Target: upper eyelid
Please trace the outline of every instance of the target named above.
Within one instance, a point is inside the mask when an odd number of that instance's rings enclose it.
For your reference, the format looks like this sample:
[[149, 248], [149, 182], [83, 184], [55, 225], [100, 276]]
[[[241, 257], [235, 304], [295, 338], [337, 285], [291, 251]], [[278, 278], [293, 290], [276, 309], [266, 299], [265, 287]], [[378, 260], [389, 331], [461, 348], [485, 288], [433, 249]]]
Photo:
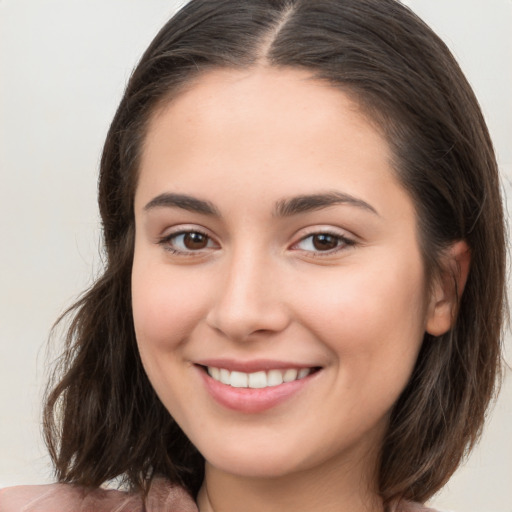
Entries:
[[351, 245], [355, 244], [357, 242], [352, 237], [346, 236], [338, 233], [334, 233], [326, 231], [317, 231], [319, 232], [314, 232], [308, 235], [305, 235], [300, 238], [295, 242], [291, 245], [294, 246], [305, 240], [306, 240], [311, 237], [317, 235], [329, 235], [334, 237]]
[[358, 237], [354, 234], [342, 228], [331, 226], [314, 226], [310, 227], [301, 229], [295, 237], [297, 238], [297, 242], [293, 242], [295, 243], [315, 234], [326, 234], [338, 237], [345, 239], [354, 241], [354, 242], [358, 240]]
[[[341, 228], [330, 226], [311, 226], [298, 231], [294, 237], [295, 241], [291, 243], [290, 247], [294, 246], [306, 239], [317, 234], [328, 234], [354, 244], [358, 242], [358, 237], [355, 235]], [[163, 235], [159, 236], [157, 242], [159, 243], [164, 242], [182, 234], [198, 232], [206, 236], [216, 244], [220, 245], [216, 237], [212, 235], [209, 229], [199, 225], [177, 225], [170, 228], [170, 231]]]
[[[214, 243], [218, 245], [216, 238], [210, 234], [208, 229], [194, 226], [175, 226], [171, 231], [167, 233], [157, 237], [156, 242], [158, 245], [162, 245], [171, 241], [175, 237], [189, 233], [199, 233], [205, 236]], [[195, 251], [185, 251], [180, 249], [177, 251], [184, 252], [199, 252], [207, 249], [203, 249]]]
[[[304, 233], [290, 245], [288, 250], [299, 251], [315, 257], [323, 257], [327, 258], [347, 249], [358, 245], [359, 241], [357, 236], [341, 228], [337, 228], [333, 226], [325, 226], [321, 227], [317, 226], [312, 226]], [[341, 241], [341, 244], [334, 248], [326, 251], [301, 249], [296, 246], [313, 235], [320, 235], [321, 234], [330, 235], [337, 238]]]
[[200, 233], [204, 235], [218, 247], [218, 243], [209, 235], [201, 230], [195, 229], [182, 230], [184, 229], [174, 231], [157, 239], [156, 244], [161, 247], [165, 251], [177, 257], [188, 258], [201, 258], [212, 251], [216, 249], [216, 247], [206, 247], [199, 249], [188, 249], [179, 247], [172, 243], [173, 238], [184, 235], [188, 233]]
[[192, 233], [197, 232], [205, 235], [212, 239], [216, 239], [207, 228], [201, 226], [195, 225], [187, 225], [179, 224], [181, 225], [172, 226], [167, 228], [162, 232], [166, 233], [158, 237], [159, 240], [186, 233]]

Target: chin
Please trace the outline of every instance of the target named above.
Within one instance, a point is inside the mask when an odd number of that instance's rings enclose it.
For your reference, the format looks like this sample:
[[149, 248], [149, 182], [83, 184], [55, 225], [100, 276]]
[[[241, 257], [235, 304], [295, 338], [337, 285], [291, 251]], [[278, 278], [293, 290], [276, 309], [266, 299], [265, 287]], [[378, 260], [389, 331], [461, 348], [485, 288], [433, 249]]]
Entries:
[[277, 460], [268, 460], [268, 458], [259, 458], [255, 460], [238, 460], [226, 459], [212, 462], [207, 460], [208, 464], [225, 473], [244, 478], [258, 479], [281, 478], [299, 470], [297, 467], [291, 467], [290, 461], [284, 462]]
[[247, 478], [276, 478], [283, 477], [300, 469], [304, 469], [305, 463], [293, 457], [289, 452], [277, 452], [275, 448], [263, 448], [261, 447], [249, 449], [246, 445], [245, 449], [232, 449], [222, 450], [222, 453], [216, 452], [203, 454], [207, 463], [218, 470], [229, 474]]

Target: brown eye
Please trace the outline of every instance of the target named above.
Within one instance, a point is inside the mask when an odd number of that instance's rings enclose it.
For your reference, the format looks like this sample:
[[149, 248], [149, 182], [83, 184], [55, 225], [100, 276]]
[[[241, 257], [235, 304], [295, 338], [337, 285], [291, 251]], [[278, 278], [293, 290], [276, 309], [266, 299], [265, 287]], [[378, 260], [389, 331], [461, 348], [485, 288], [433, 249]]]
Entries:
[[174, 254], [183, 255], [192, 255], [196, 253], [202, 254], [202, 251], [213, 249], [217, 247], [214, 241], [206, 234], [199, 231], [181, 231], [183, 232], [174, 233], [161, 239], [158, 243], [164, 247], [164, 249]]
[[293, 248], [309, 253], [313, 256], [326, 256], [333, 255], [348, 248], [356, 245], [356, 241], [341, 234], [325, 232], [316, 232], [318, 233], [313, 233], [301, 239]]
[[203, 249], [207, 247], [209, 238], [202, 233], [198, 232], [189, 232], [184, 234], [183, 235], [183, 244], [186, 249], [193, 250], [198, 250]]
[[326, 251], [334, 249], [337, 247], [340, 241], [339, 237], [324, 233], [320, 233], [312, 236], [312, 244], [315, 249], [321, 251]]

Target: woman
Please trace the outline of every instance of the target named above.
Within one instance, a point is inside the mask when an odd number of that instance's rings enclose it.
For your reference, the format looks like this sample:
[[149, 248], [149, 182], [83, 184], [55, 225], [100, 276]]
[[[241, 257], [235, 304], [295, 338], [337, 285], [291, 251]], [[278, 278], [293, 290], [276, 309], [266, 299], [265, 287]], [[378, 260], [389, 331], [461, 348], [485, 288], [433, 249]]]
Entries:
[[[476, 440], [499, 373], [501, 327], [504, 296], [504, 233], [496, 164], [488, 134], [474, 95], [446, 47], [417, 17], [395, 1], [192, 1], [161, 30], [135, 70], [107, 137], [101, 165], [99, 200], [108, 259], [104, 274], [75, 307], [61, 377], [47, 399], [45, 432], [61, 485], [3, 491], [2, 510], [124, 510], [287, 510], [414, 511], [446, 482]], [[122, 476], [132, 492], [98, 490], [101, 483]]]

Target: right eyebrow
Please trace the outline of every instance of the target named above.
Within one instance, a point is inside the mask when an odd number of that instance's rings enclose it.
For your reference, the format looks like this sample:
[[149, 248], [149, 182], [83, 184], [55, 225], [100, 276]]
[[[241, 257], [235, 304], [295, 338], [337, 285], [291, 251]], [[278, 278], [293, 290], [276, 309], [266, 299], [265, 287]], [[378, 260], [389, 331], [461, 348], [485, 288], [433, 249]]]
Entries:
[[180, 208], [185, 210], [210, 216], [221, 217], [221, 215], [219, 211], [211, 202], [199, 199], [185, 194], [167, 193], [162, 193], [151, 200], [144, 206], [144, 210], [147, 211], [157, 208], [165, 207], [176, 208]]

